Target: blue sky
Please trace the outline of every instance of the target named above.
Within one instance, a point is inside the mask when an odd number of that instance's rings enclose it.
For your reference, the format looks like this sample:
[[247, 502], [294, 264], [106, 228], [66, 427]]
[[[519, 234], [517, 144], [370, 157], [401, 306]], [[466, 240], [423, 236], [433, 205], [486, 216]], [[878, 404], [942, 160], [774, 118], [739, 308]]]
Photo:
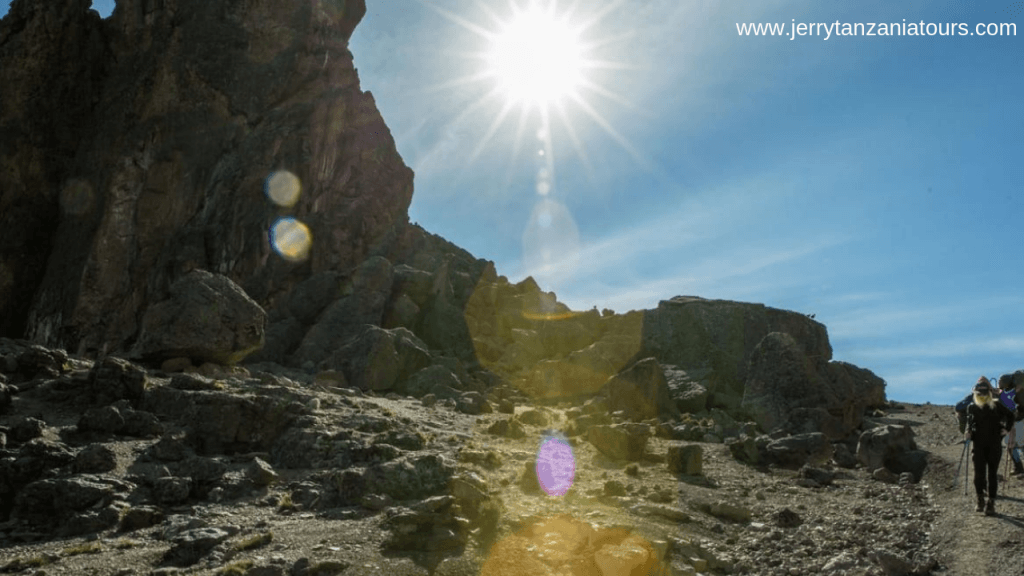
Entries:
[[[1022, 97], [1023, 27], [1016, 36], [789, 36], [792, 23], [963, 23], [971, 33], [978, 23], [1020, 24], [1023, 3], [928, 1], [833, 3], [779, 0], [760, 2], [561, 0], [554, 8], [572, 27], [590, 23], [582, 32], [589, 85], [551, 111], [549, 139], [537, 139], [542, 123], [537, 108], [505, 107], [509, 99], [495, 90], [481, 54], [489, 48], [487, 35], [512, 20], [512, 4], [524, 9], [530, 0], [367, 0], [368, 13], [350, 41], [363, 88], [372, 92], [405, 161], [416, 172], [411, 220], [494, 263], [513, 282], [530, 274], [575, 310], [610, 308], [616, 311], [656, 307], [659, 300], [682, 294], [763, 303], [812, 315], [827, 326], [835, 357], [870, 369], [886, 379], [889, 399], [950, 404], [964, 395], [977, 377], [1024, 369], [1024, 263], [1022, 259], [1024, 155]], [[782, 23], [787, 36], [740, 36], [737, 23]], [[551, 186], [546, 196], [537, 192], [540, 181]], [[112, 3], [94, 3], [104, 16]]]

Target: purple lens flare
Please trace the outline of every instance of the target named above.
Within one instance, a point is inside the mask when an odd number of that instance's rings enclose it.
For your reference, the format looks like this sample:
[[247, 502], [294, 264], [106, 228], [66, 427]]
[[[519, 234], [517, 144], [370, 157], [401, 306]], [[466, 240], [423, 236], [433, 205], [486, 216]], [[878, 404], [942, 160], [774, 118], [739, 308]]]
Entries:
[[567, 440], [552, 436], [546, 438], [539, 449], [536, 466], [536, 472], [539, 484], [546, 493], [552, 496], [562, 496], [566, 494], [573, 484], [575, 472], [575, 459], [572, 449]]

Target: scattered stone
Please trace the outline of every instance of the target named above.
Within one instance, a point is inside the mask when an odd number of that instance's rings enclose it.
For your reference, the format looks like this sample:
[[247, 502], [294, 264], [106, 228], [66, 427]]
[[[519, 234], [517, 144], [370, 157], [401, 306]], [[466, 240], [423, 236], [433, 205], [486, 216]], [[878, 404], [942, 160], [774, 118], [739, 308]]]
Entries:
[[798, 468], [806, 464], [819, 467], [831, 458], [833, 450], [832, 445], [822, 433], [807, 433], [782, 438], [774, 441], [767, 445], [766, 450], [767, 458], [774, 463], [784, 467]]
[[247, 477], [257, 486], [262, 487], [267, 486], [279, 480], [279, 476], [269, 464], [260, 458], [254, 457], [247, 469]]
[[41, 436], [46, 428], [46, 423], [39, 419], [31, 417], [20, 417], [14, 424], [10, 431], [11, 439], [17, 442], [24, 443], [32, 440]]
[[604, 455], [615, 460], [638, 461], [642, 459], [647, 442], [652, 433], [650, 427], [645, 424], [629, 424], [603, 425], [590, 427], [588, 431], [588, 441]]
[[691, 476], [703, 476], [703, 449], [700, 445], [692, 444], [686, 445], [673, 445], [669, 447], [666, 458], [669, 471], [673, 473]]
[[191, 566], [195, 564], [211, 551], [214, 547], [228, 539], [230, 535], [227, 531], [217, 528], [207, 527], [188, 530], [179, 534], [172, 539], [172, 547], [163, 555], [163, 562], [174, 566], [183, 567]]
[[153, 494], [155, 499], [161, 504], [172, 505], [180, 504], [188, 500], [191, 489], [191, 481], [189, 478], [177, 477], [163, 477], [156, 480], [153, 486]]
[[117, 456], [113, 449], [108, 446], [101, 444], [91, 444], [78, 453], [75, 457], [75, 467], [76, 471], [86, 473], [99, 473], [108, 472], [117, 468]]

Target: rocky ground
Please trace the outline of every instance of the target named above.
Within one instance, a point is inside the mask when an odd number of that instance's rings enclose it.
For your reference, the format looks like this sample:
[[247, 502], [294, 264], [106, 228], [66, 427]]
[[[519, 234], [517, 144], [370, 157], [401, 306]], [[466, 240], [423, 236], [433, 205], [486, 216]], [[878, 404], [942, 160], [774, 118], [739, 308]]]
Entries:
[[[908, 426], [929, 461], [922, 478], [872, 471], [836, 457], [793, 468], [740, 463], [730, 431], [708, 414], [684, 415], [682, 420], [702, 437], [680, 441], [665, 422], [615, 425], [620, 416], [601, 412], [601, 400], [580, 405], [532, 402], [512, 388], [449, 399], [380, 396], [332, 386], [330, 379], [263, 366], [188, 374], [141, 370], [127, 363], [69, 358], [53, 374], [24, 381], [12, 353], [0, 358], [6, 379], [0, 457], [0, 572], [57, 575], [217, 574], [259, 576], [354, 574], [612, 575], [639, 574], [856, 574], [1022, 574], [1019, 550], [1024, 542], [1024, 482], [1014, 476], [1004, 482], [996, 518], [977, 514], [956, 473], [962, 449], [950, 406], [892, 404], [867, 416], [864, 427]], [[541, 457], [541, 468], [562, 469], [563, 496], [548, 495], [534, 474], [544, 441], [572, 456], [571, 466]], [[618, 438], [608, 431], [647, 426], [650, 433]], [[586, 425], [611, 435], [580, 433]], [[22, 365], [33, 358], [19, 347]]]

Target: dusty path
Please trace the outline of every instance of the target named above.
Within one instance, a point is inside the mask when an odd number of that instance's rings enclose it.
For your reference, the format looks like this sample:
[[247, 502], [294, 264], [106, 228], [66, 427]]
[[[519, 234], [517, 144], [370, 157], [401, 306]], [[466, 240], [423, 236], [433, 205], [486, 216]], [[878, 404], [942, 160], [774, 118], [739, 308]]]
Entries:
[[[976, 498], [973, 483], [973, 467], [967, 470], [970, 454], [964, 455], [964, 468], [957, 473], [958, 464], [964, 451], [956, 426], [951, 417], [952, 407], [936, 406], [933, 414], [915, 430], [919, 447], [932, 453], [933, 457], [924, 479], [930, 483], [937, 503], [942, 511], [935, 524], [931, 540], [939, 546], [943, 574], [962, 575], [1024, 576], [1024, 479], [1018, 476], [1006, 476], [1005, 451], [999, 467], [1000, 482], [995, 517], [988, 517], [975, 511]], [[968, 473], [966, 494], [964, 488], [965, 477]]]

